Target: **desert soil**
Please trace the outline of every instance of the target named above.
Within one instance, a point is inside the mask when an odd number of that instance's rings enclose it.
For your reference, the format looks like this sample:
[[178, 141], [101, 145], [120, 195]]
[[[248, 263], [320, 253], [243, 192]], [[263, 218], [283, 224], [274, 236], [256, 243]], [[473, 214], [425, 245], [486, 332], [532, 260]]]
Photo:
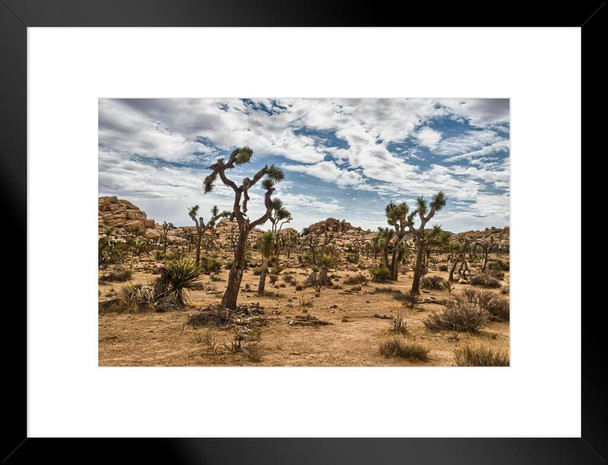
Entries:
[[[353, 286], [343, 284], [344, 278], [360, 273], [368, 276], [367, 271], [360, 271], [354, 266], [347, 270], [333, 270], [329, 273], [339, 278], [333, 280], [341, 289], [323, 288], [319, 296], [315, 298], [315, 290], [309, 287], [297, 292], [293, 285], [285, 283], [285, 287], [274, 287], [267, 280], [266, 291], [278, 293], [278, 297], [260, 297], [255, 294], [259, 278], [249, 269], [245, 272], [239, 296], [239, 304], [259, 303], [264, 310], [269, 323], [261, 328], [261, 337], [257, 344], [260, 360], [254, 360], [242, 353], [232, 353], [220, 345], [230, 341], [233, 336], [233, 329], [210, 328], [193, 328], [185, 324], [190, 315], [211, 304], [218, 304], [221, 300], [228, 274], [224, 268], [219, 274], [221, 280], [213, 281], [205, 274], [200, 279], [204, 289], [190, 291], [188, 305], [185, 309], [162, 313], [152, 312], [130, 313], [100, 313], [99, 318], [99, 366], [210, 366], [214, 365], [293, 366], [454, 366], [453, 349], [469, 344], [480, 345], [509, 351], [509, 322], [491, 323], [476, 335], [446, 331], [433, 332], [426, 329], [422, 321], [433, 311], [441, 311], [442, 305], [435, 303], [424, 303], [411, 310], [392, 298], [394, 294], [377, 291], [390, 288], [407, 293], [411, 287], [412, 271], [399, 275], [399, 282], [379, 283], [369, 282], [356, 292], [348, 292]], [[409, 335], [399, 337], [408, 342], [420, 343], [430, 349], [428, 362], [415, 362], [393, 357], [387, 358], [379, 353], [379, 344], [393, 336], [391, 320], [376, 318], [376, 314], [395, 316], [401, 314], [406, 318]], [[158, 275], [142, 270], [142, 266], [156, 263], [151, 258], [145, 258], [135, 263], [132, 283], [150, 284]], [[116, 298], [124, 283], [99, 283], [100, 301]], [[314, 327], [289, 325], [289, 321], [304, 315], [311, 315], [332, 324]], [[310, 271], [296, 266], [292, 257], [290, 267], [286, 267], [276, 284], [283, 285], [282, 275], [292, 272], [298, 283], [303, 283]], [[214, 352], [210, 351], [200, 338], [209, 331], [221, 347]], [[421, 298], [435, 297], [439, 302], [450, 297], [448, 290], [424, 291]], [[455, 284], [454, 295], [462, 291], [469, 284]], [[430, 272], [447, 278], [447, 272]], [[247, 283], [252, 288], [250, 292], [243, 291]], [[303, 307], [307, 300], [312, 302], [312, 307]], [[503, 285], [508, 286], [508, 272]]]

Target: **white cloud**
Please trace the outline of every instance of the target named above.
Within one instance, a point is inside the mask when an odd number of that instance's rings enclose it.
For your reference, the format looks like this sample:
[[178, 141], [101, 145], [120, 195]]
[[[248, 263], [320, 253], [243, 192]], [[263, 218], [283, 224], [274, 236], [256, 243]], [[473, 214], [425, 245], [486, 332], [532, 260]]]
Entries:
[[427, 126], [426, 126], [421, 129], [415, 133], [415, 137], [419, 140], [420, 144], [431, 149], [436, 148], [438, 144], [441, 139], [441, 133]]

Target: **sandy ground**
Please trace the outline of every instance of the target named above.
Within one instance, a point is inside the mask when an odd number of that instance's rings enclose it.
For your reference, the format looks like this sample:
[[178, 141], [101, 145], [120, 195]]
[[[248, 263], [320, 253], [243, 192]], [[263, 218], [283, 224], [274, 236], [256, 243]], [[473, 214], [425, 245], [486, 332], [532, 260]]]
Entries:
[[[280, 297], [259, 297], [253, 292], [240, 292], [239, 304], [258, 302], [265, 310], [270, 324], [261, 328], [260, 340], [256, 343], [261, 360], [253, 360], [244, 353], [232, 353], [221, 346], [222, 341], [228, 344], [234, 334], [231, 329], [193, 328], [184, 324], [189, 315], [210, 304], [219, 304], [229, 271], [221, 270], [221, 281], [211, 281], [209, 275], [199, 278], [205, 289], [190, 292], [189, 306], [183, 310], [163, 313], [105, 313], [99, 315], [99, 366], [199, 366], [222, 365], [289, 366], [454, 366], [453, 350], [467, 344], [478, 344], [504, 350], [509, 350], [509, 323], [491, 323], [477, 335], [447, 331], [431, 332], [422, 323], [431, 311], [441, 311], [442, 305], [432, 303], [423, 304], [414, 309], [406, 308], [389, 293], [380, 293], [375, 290], [390, 288], [408, 292], [411, 286], [412, 272], [400, 275], [399, 281], [381, 284], [371, 282], [362, 286], [361, 291], [350, 294], [346, 291], [354, 286], [342, 284], [344, 278], [359, 273], [354, 266], [349, 270], [333, 270], [329, 273], [341, 277], [336, 281], [343, 289], [323, 288], [318, 298], [311, 287], [297, 292], [293, 286], [275, 288], [267, 281], [267, 291], [278, 292]], [[391, 320], [375, 318], [375, 314], [396, 315], [400, 313], [406, 318], [409, 335], [399, 337], [405, 341], [420, 343], [430, 349], [429, 360], [425, 362], [415, 362], [393, 357], [387, 358], [379, 353], [379, 344], [393, 336]], [[307, 314], [331, 323], [331, 325], [315, 327], [292, 326], [287, 323], [296, 316]], [[99, 283], [100, 301], [114, 298], [125, 283]], [[214, 354], [201, 341], [201, 336], [209, 330], [220, 346]], [[149, 284], [158, 276], [141, 271], [135, 271], [131, 282]], [[245, 273], [241, 289], [247, 284], [256, 290], [259, 278], [249, 268]], [[297, 281], [302, 283], [309, 273], [309, 269], [293, 267], [284, 269], [282, 275], [292, 270]], [[443, 291], [423, 291], [422, 298], [433, 296], [439, 300], [450, 298], [449, 292]], [[456, 294], [469, 285], [457, 284], [452, 292]], [[312, 307], [302, 307], [301, 300], [312, 300]], [[430, 272], [447, 278], [447, 272], [435, 272]], [[283, 282], [280, 276], [277, 285]]]

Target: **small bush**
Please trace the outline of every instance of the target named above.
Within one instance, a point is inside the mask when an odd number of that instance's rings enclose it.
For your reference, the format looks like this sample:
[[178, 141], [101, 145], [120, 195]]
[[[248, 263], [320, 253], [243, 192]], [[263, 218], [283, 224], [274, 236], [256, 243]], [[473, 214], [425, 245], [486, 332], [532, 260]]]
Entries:
[[296, 291], [301, 291], [303, 290], [303, 286], [301, 284], [297, 284], [299, 285], [296, 285]]
[[153, 290], [151, 287], [140, 284], [135, 285], [131, 284], [127, 284], [120, 289], [120, 299], [126, 311], [131, 311], [144, 310], [153, 304]]
[[283, 276], [283, 281], [287, 283], [288, 284], [296, 286], [296, 279], [290, 274], [286, 274], [284, 275]]
[[421, 280], [421, 287], [427, 289], [440, 290], [444, 288], [445, 284], [445, 278], [438, 276], [424, 276]]
[[357, 275], [347, 277], [344, 281], [343, 283], [346, 285], [355, 285], [366, 284], [368, 281], [367, 277], [361, 274], [357, 274]]
[[300, 297], [299, 303], [300, 307], [304, 308], [308, 308], [313, 307], [313, 302], [312, 298], [310, 298]]
[[230, 270], [232, 267], [234, 263], [234, 261], [232, 260], [230, 260], [226, 262], [224, 266], [226, 268], [224, 269]]
[[411, 360], [426, 361], [428, 360], [429, 349], [419, 344], [408, 344], [396, 338], [394, 338], [382, 343], [379, 349], [380, 353], [386, 357], [394, 356]]
[[272, 285], [273, 285], [277, 282], [278, 278], [278, 275], [276, 274], [270, 274], [268, 277], [269, 280]]
[[124, 269], [119, 269], [103, 275], [99, 278], [101, 282], [124, 282], [130, 280], [132, 277], [132, 271]]
[[375, 282], [384, 282], [388, 280], [392, 277], [391, 272], [387, 267], [382, 266], [380, 267], [373, 267], [370, 269], [370, 273], [372, 276], [372, 280]]
[[208, 275], [214, 273], [218, 273], [222, 266], [222, 262], [214, 258], [207, 258], [203, 257], [201, 260], [201, 267], [204, 273]]
[[213, 273], [209, 276], [211, 281], [217, 282], [222, 280], [222, 279], [218, 274], [214, 273]]
[[488, 315], [486, 311], [476, 305], [458, 300], [448, 301], [448, 305], [442, 312], [438, 313], [433, 312], [424, 321], [425, 326], [432, 331], [445, 330], [466, 332], [477, 334], [487, 323], [488, 319]]
[[455, 350], [454, 351], [454, 358], [457, 366], [509, 366], [509, 354], [495, 349], [483, 347], [474, 347], [466, 346]]
[[476, 305], [488, 312], [490, 321], [509, 321], [509, 313], [510, 307], [508, 299], [503, 298], [499, 296], [494, 292], [490, 291], [481, 291], [469, 288], [464, 290], [463, 293], [456, 299]]
[[505, 272], [504, 271], [496, 270], [490, 270], [486, 272], [488, 273], [487, 274], [494, 278], [495, 278], [499, 280], [504, 280], [505, 276]]
[[398, 314], [397, 316], [392, 318], [393, 332], [397, 333], [398, 334], [408, 334], [407, 323], [407, 322], [403, 316], [404, 315]]
[[406, 293], [402, 293], [396, 294], [393, 297], [394, 299], [403, 303], [403, 305], [407, 306], [409, 308], [413, 309], [418, 302], [419, 302], [419, 298], [417, 295], [413, 294], [410, 292]]
[[500, 259], [498, 259], [494, 261], [490, 261], [487, 266], [490, 270], [509, 271], [510, 269], [510, 265], [509, 261], [504, 261]]
[[480, 274], [473, 275], [470, 279], [470, 284], [477, 285], [490, 288], [500, 288], [501, 286], [499, 280], [493, 277], [486, 273], [478, 273]]
[[402, 294], [402, 291], [391, 287], [376, 287], [374, 291], [376, 293], [385, 293], [398, 294]]
[[444, 264], [440, 265], [439, 264], [438, 270], [440, 271], [447, 272], [448, 270], [448, 265]]

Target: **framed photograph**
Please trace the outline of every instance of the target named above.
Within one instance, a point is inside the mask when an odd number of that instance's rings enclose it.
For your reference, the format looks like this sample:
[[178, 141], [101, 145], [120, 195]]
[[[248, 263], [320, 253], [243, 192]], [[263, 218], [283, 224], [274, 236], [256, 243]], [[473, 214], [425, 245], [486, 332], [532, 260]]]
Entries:
[[608, 455], [605, 386], [599, 379], [607, 367], [600, 334], [606, 317], [589, 302], [592, 290], [602, 289], [587, 252], [593, 240], [582, 241], [596, 198], [582, 187], [600, 185], [588, 162], [601, 133], [603, 95], [594, 77], [603, 75], [593, 45], [600, 43], [606, 12], [604, 4], [580, 4], [565, 13], [527, 6], [471, 19], [481, 5], [417, 6], [406, 19], [379, 7], [367, 12], [325, 5], [231, 4], [216, 2], [44, 2], [3, 0], [0, 6], [0, 60], [2, 64], [1, 147], [8, 250], [27, 250], [27, 260], [6, 262], [11, 281], [26, 299], [7, 299], [5, 350], [8, 369], [6, 435], [2, 444], [2, 463], [29, 463], [52, 454], [71, 464], [94, 448], [102, 460], [220, 463], [545, 463], [604, 463]]

